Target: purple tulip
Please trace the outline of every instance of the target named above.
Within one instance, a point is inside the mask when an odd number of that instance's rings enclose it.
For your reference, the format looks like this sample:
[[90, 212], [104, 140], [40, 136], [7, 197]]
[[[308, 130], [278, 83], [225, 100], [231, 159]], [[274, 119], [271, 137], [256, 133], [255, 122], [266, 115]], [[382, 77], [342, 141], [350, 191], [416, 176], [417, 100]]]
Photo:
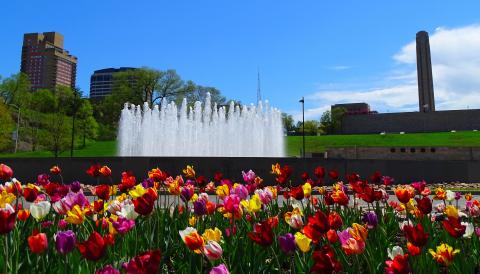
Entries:
[[70, 252], [75, 248], [76, 242], [76, 237], [73, 231], [69, 230], [67, 231], [60, 231], [56, 234], [55, 239], [56, 249], [59, 253], [64, 255]]
[[81, 187], [80, 182], [76, 181], [75, 181], [71, 183], [70, 186], [70, 190], [75, 193], [78, 193], [76, 192], [80, 191]]
[[106, 265], [105, 267], [101, 269], [96, 271], [95, 274], [120, 274], [120, 271], [116, 269], [111, 265], [109, 264], [110, 265]]
[[286, 234], [278, 237], [280, 248], [284, 253], [289, 254], [293, 253], [294, 252], [296, 247], [295, 244], [295, 240], [294, 236], [290, 233], [288, 233]]
[[181, 188], [181, 193], [180, 198], [181, 196], [182, 201], [187, 202], [191, 199], [194, 193], [194, 189], [193, 187], [189, 187], [189, 185], [187, 185]]
[[49, 175], [47, 174], [39, 174], [37, 177], [37, 184], [40, 185], [44, 186], [50, 183], [49, 179]]
[[125, 234], [132, 229], [135, 225], [135, 222], [136, 221], [123, 218], [118, 218], [117, 221], [113, 221], [112, 224], [116, 231], [121, 234]]
[[217, 266], [212, 268], [209, 274], [230, 274], [227, 268], [224, 264], [221, 264]]
[[246, 172], [242, 171], [243, 180], [247, 183], [253, 183], [255, 179], [256, 175], [252, 170], [249, 170], [249, 171], [245, 173]]
[[201, 199], [198, 199], [193, 203], [194, 207], [194, 211], [195, 215], [200, 216], [205, 215], [207, 213], [206, 204], [205, 200]]
[[368, 228], [371, 229], [377, 226], [378, 222], [378, 220], [377, 216], [374, 211], [370, 211], [363, 214], [362, 221], [367, 224]]

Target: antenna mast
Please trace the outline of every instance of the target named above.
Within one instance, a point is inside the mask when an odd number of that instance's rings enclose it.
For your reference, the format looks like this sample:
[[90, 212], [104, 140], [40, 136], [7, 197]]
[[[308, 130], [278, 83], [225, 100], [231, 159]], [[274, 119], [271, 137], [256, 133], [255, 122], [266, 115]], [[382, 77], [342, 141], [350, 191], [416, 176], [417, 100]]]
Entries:
[[260, 86], [260, 75], [258, 67], [257, 69], [257, 104], [261, 101], [262, 101], [261, 91]]

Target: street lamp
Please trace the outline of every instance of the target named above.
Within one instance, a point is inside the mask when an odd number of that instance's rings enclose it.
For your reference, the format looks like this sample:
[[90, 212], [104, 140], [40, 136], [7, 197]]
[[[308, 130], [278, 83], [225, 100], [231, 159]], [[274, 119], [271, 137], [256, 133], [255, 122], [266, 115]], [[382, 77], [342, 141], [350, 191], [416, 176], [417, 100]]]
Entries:
[[14, 153], [18, 152], [17, 151], [18, 145], [19, 134], [19, 130], [20, 112], [20, 107], [18, 105], [12, 104], [8, 104], [13, 107], [17, 110], [17, 123], [15, 135], [15, 148]]
[[301, 103], [302, 103], [302, 140], [303, 146], [302, 155], [304, 159], [305, 157], [305, 127], [304, 110], [304, 97], [302, 97], [302, 99], [298, 101]]

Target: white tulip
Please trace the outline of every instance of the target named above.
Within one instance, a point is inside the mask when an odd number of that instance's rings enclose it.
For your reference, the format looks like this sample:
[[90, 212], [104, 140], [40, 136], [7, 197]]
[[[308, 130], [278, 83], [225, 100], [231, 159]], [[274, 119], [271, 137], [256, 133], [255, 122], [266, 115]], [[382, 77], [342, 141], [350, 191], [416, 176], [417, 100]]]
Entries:
[[50, 202], [46, 201], [42, 201], [34, 203], [30, 207], [30, 211], [32, 216], [38, 221], [42, 219], [49, 213], [51, 206]]

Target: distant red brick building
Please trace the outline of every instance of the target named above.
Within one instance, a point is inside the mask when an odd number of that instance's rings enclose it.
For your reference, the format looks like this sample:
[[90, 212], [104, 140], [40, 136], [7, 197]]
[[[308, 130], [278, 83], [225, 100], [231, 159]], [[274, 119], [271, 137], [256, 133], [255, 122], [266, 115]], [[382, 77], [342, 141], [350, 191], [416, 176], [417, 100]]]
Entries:
[[47, 32], [43, 33], [29, 33], [24, 35], [22, 50], [21, 68], [21, 72], [27, 74], [31, 82], [32, 90], [45, 88], [52, 89], [58, 85], [66, 86], [74, 88], [76, 80], [76, 75], [77, 57], [71, 55], [63, 47], [63, 37], [60, 33], [54, 32]]

